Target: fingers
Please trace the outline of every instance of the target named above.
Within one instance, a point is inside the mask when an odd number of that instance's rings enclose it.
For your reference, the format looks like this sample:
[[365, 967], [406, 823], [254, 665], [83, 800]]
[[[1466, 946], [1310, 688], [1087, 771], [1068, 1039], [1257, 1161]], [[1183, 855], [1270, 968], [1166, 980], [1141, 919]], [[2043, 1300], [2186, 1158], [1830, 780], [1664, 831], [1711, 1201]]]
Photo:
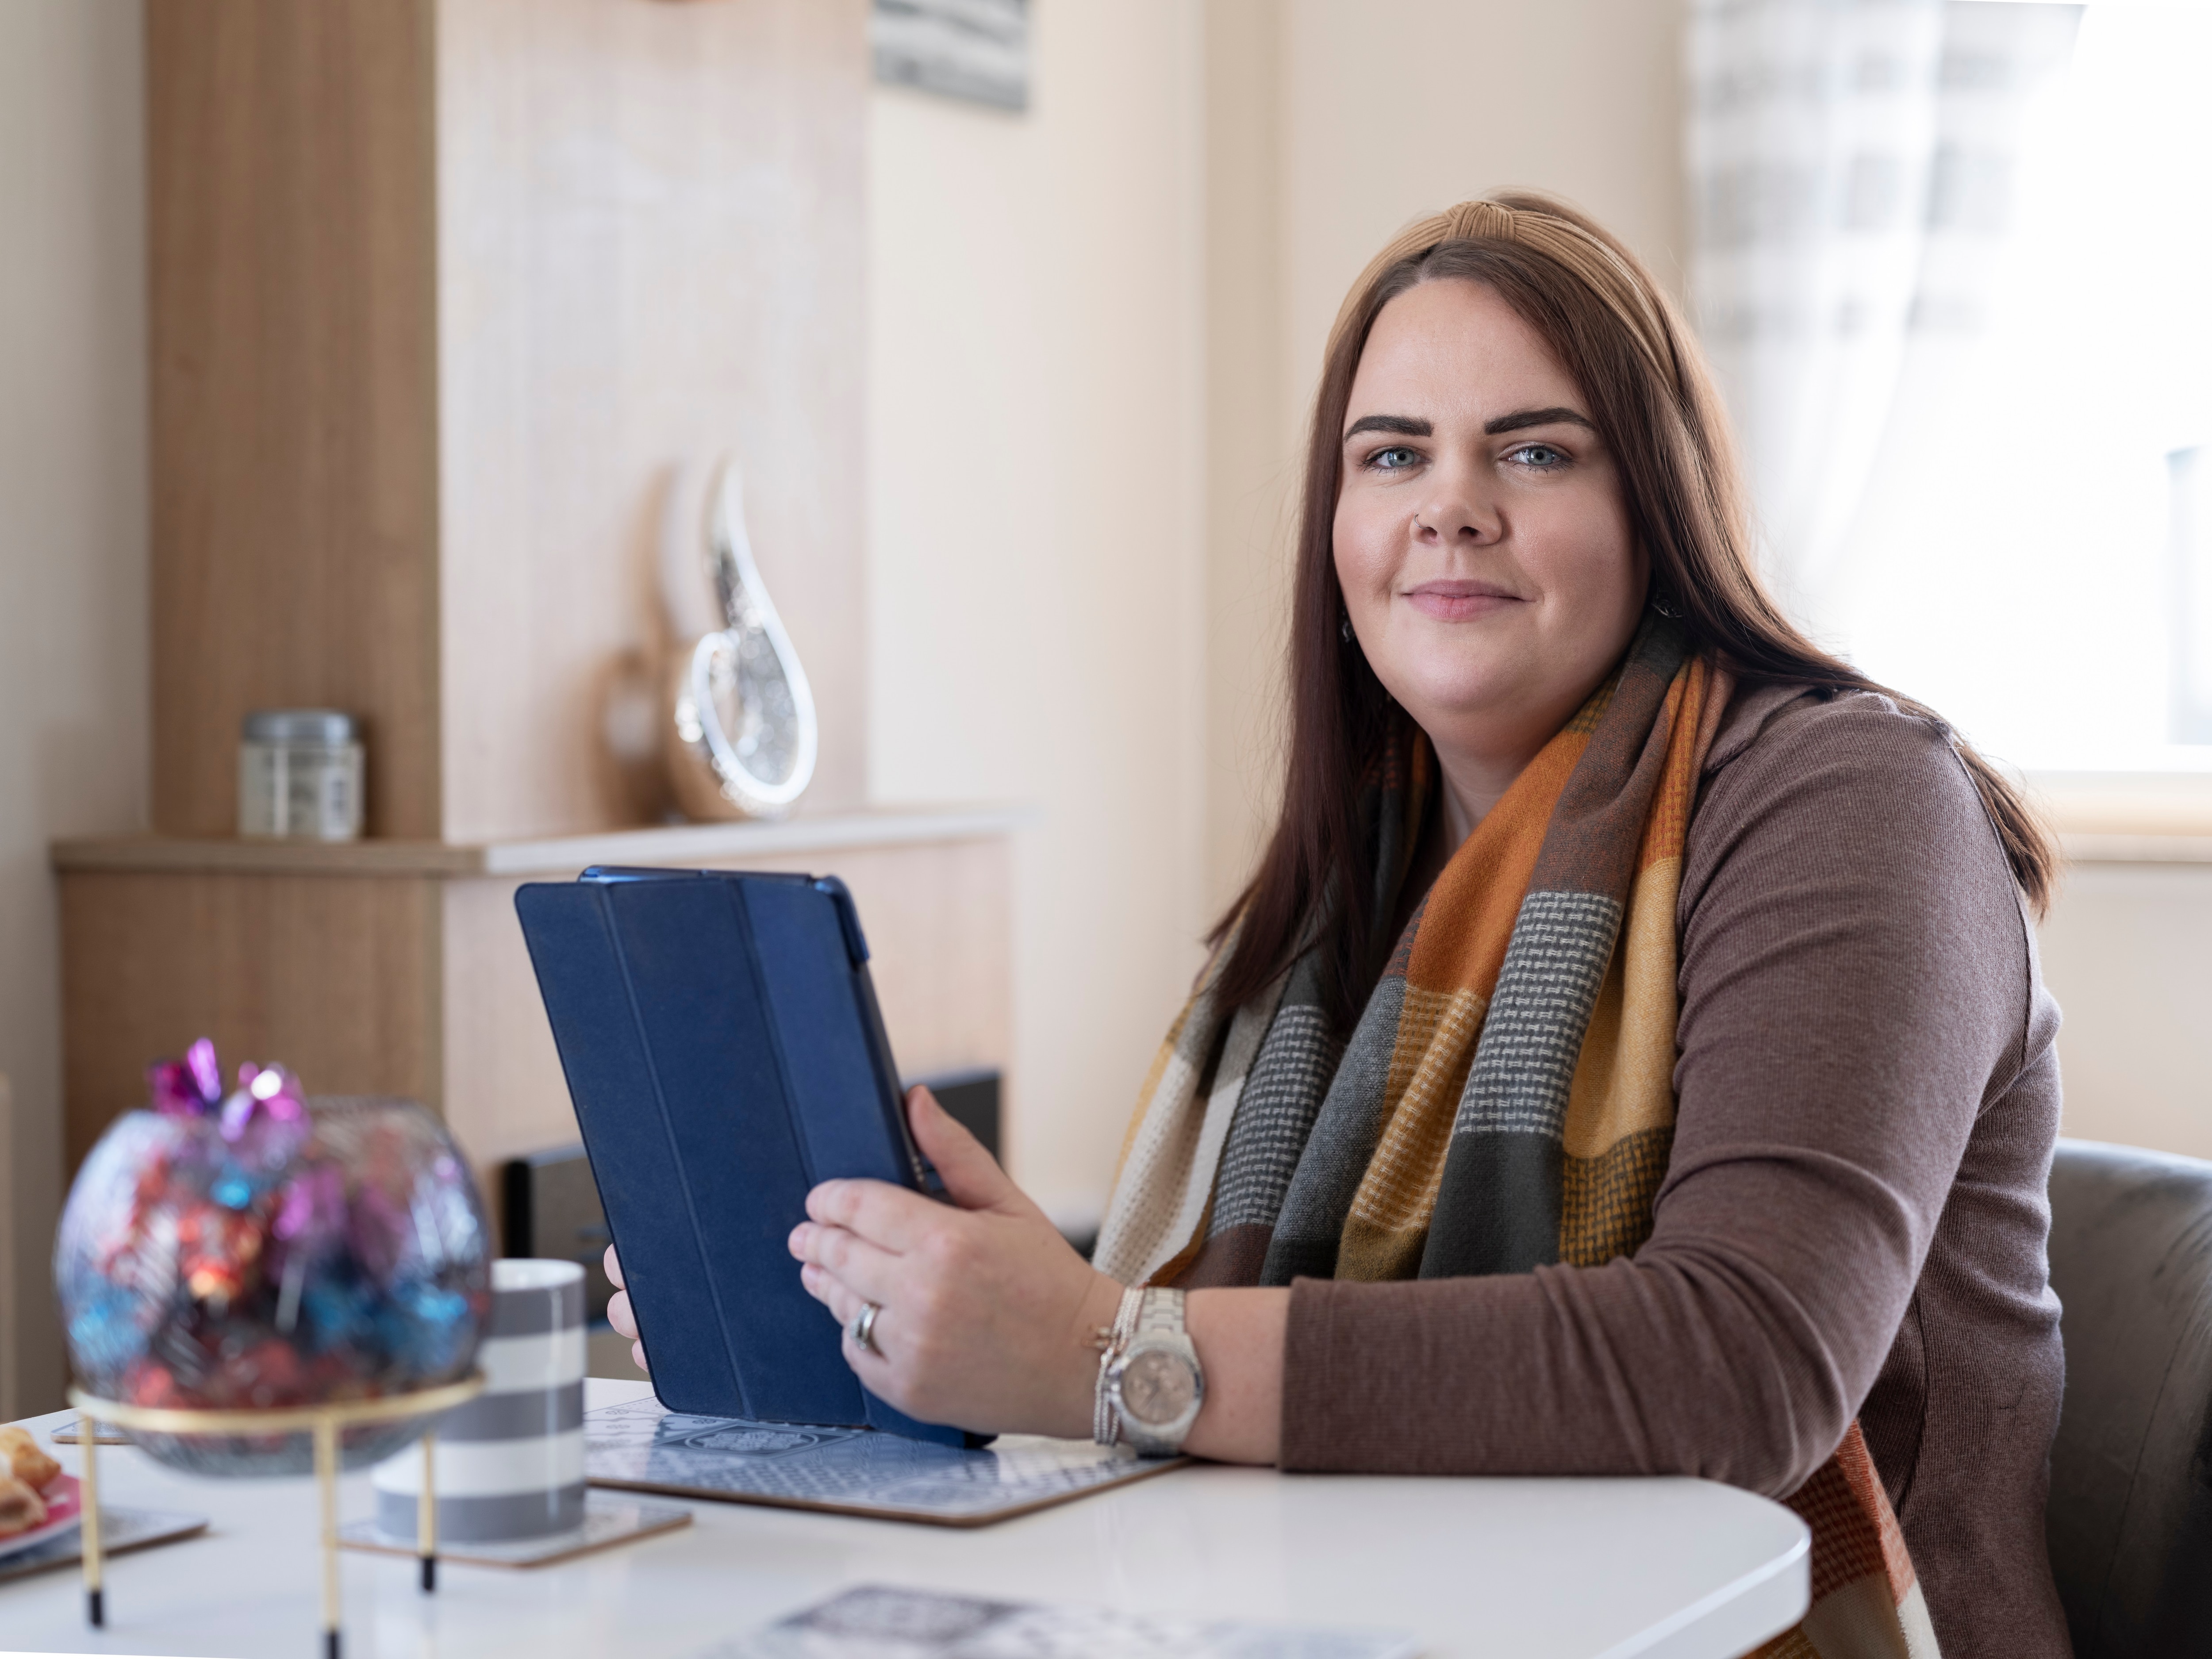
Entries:
[[787, 1245], [795, 1258], [829, 1274], [865, 1298], [883, 1302], [894, 1296], [899, 1274], [899, 1258], [846, 1229], [810, 1222], [799, 1224], [791, 1235]]
[[804, 1270], [812, 1291], [844, 1331], [841, 1345], [847, 1364], [872, 1388], [884, 1380], [890, 1370], [890, 1355], [896, 1350], [897, 1319], [890, 1307], [878, 1301], [878, 1313], [870, 1330], [872, 1348], [863, 1350], [854, 1340], [850, 1332], [855, 1316], [872, 1298], [864, 1297], [820, 1269], [811, 1267]]
[[618, 1290], [625, 1287], [625, 1282], [614, 1245], [611, 1243], [605, 1251], [603, 1261], [604, 1269], [611, 1284]]
[[971, 1132], [946, 1112], [928, 1089], [918, 1085], [907, 1094], [908, 1117], [917, 1146], [939, 1173], [953, 1200], [963, 1209], [1004, 1209], [1031, 1207], [993, 1157]]
[[[607, 1304], [606, 1316], [609, 1323], [618, 1334], [631, 1339], [631, 1358], [641, 1372], [648, 1370], [644, 1348], [635, 1321], [634, 1308], [626, 1291], [618, 1290]], [[613, 1247], [609, 1245], [605, 1259], [609, 1278], [617, 1287], [623, 1284]]]
[[808, 1193], [805, 1212], [816, 1223], [842, 1228], [889, 1252], [902, 1253], [916, 1246], [946, 1218], [943, 1207], [915, 1192], [878, 1181], [850, 1179], [824, 1182]]
[[851, 1320], [865, 1303], [874, 1299], [861, 1295], [826, 1271], [811, 1264], [801, 1270], [802, 1281], [808, 1291], [841, 1325], [849, 1326]]

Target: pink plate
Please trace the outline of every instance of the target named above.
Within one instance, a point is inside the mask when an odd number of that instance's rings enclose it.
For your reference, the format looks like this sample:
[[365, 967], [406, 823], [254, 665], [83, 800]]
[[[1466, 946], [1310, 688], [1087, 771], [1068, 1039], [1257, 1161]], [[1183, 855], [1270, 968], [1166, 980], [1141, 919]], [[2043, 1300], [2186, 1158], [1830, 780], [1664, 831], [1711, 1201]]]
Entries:
[[81, 1525], [82, 1504], [78, 1479], [63, 1473], [49, 1482], [41, 1493], [47, 1505], [48, 1519], [43, 1525], [27, 1531], [0, 1537], [0, 1559], [4, 1559], [70, 1532]]

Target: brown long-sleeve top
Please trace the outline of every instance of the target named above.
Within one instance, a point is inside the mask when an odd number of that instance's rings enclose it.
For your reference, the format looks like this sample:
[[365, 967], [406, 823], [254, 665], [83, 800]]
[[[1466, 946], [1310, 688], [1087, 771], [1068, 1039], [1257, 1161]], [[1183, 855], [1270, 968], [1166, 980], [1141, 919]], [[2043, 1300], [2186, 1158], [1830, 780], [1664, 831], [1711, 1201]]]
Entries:
[[1739, 693], [1710, 752], [1687, 838], [1678, 914], [1680, 944], [1677, 1133], [1649, 1241], [1633, 1255], [1595, 1268], [1545, 1267], [1526, 1275], [1379, 1284], [1299, 1280], [1293, 1290], [1285, 1362], [1283, 1467], [1399, 1473], [1696, 1474], [1778, 1496], [1790, 1492], [1831, 1455], [1856, 1413], [1896, 1510], [1945, 1658], [2065, 1656], [2070, 1650], [2043, 1541], [2047, 1465], [2063, 1382], [2057, 1300], [2048, 1285], [2046, 1185], [2059, 1114], [2056, 1006], [2040, 986], [2031, 931], [1996, 835], [1960, 762], [1932, 729], [1871, 694], [1823, 699], [1767, 686]]

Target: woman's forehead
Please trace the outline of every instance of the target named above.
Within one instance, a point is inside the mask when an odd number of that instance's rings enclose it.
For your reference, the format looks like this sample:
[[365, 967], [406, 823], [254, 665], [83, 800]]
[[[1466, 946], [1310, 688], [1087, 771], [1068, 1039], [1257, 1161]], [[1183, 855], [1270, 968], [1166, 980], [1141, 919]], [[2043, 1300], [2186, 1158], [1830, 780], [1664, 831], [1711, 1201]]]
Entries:
[[[1377, 413], [1420, 415], [1432, 421], [1462, 416], [1480, 423], [1502, 410], [1528, 406], [1532, 399], [1549, 404], [1580, 405], [1578, 389], [1540, 335], [1491, 288], [1461, 279], [1438, 279], [1418, 284], [1389, 301], [1375, 319], [1355, 374], [1346, 423]], [[1382, 408], [1390, 401], [1419, 400], [1419, 408]]]

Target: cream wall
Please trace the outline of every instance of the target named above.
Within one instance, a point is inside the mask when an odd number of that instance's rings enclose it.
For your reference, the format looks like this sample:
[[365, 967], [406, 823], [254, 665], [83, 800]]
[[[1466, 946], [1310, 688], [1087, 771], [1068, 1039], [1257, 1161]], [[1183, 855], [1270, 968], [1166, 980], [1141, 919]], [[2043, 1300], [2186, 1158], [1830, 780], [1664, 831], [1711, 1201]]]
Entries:
[[52, 836], [134, 829], [144, 822], [147, 712], [143, 181], [139, 0], [9, 0], [0, 7], [0, 216], [8, 250], [0, 261], [0, 1071], [12, 1080], [13, 1111], [0, 1111], [0, 1419], [59, 1404], [64, 1372], [46, 1273], [60, 1178], [58, 1006], [53, 887], [46, 856]]
[[1200, 13], [1182, 0], [1037, 0], [1030, 112], [1018, 116], [892, 88], [876, 89], [871, 112], [869, 462], [872, 797], [880, 804], [1007, 799], [1036, 808], [1016, 855], [1016, 1023], [1006, 1140], [1014, 1172], [1049, 1206], [1073, 1222], [1095, 1216], [1143, 1071], [1200, 962], [1204, 772]]
[[2064, 1097], [2064, 1133], [2212, 1158], [2212, 863], [2079, 863], [2068, 871], [2041, 936], [2045, 982], [2064, 1012], [2058, 1044]]

